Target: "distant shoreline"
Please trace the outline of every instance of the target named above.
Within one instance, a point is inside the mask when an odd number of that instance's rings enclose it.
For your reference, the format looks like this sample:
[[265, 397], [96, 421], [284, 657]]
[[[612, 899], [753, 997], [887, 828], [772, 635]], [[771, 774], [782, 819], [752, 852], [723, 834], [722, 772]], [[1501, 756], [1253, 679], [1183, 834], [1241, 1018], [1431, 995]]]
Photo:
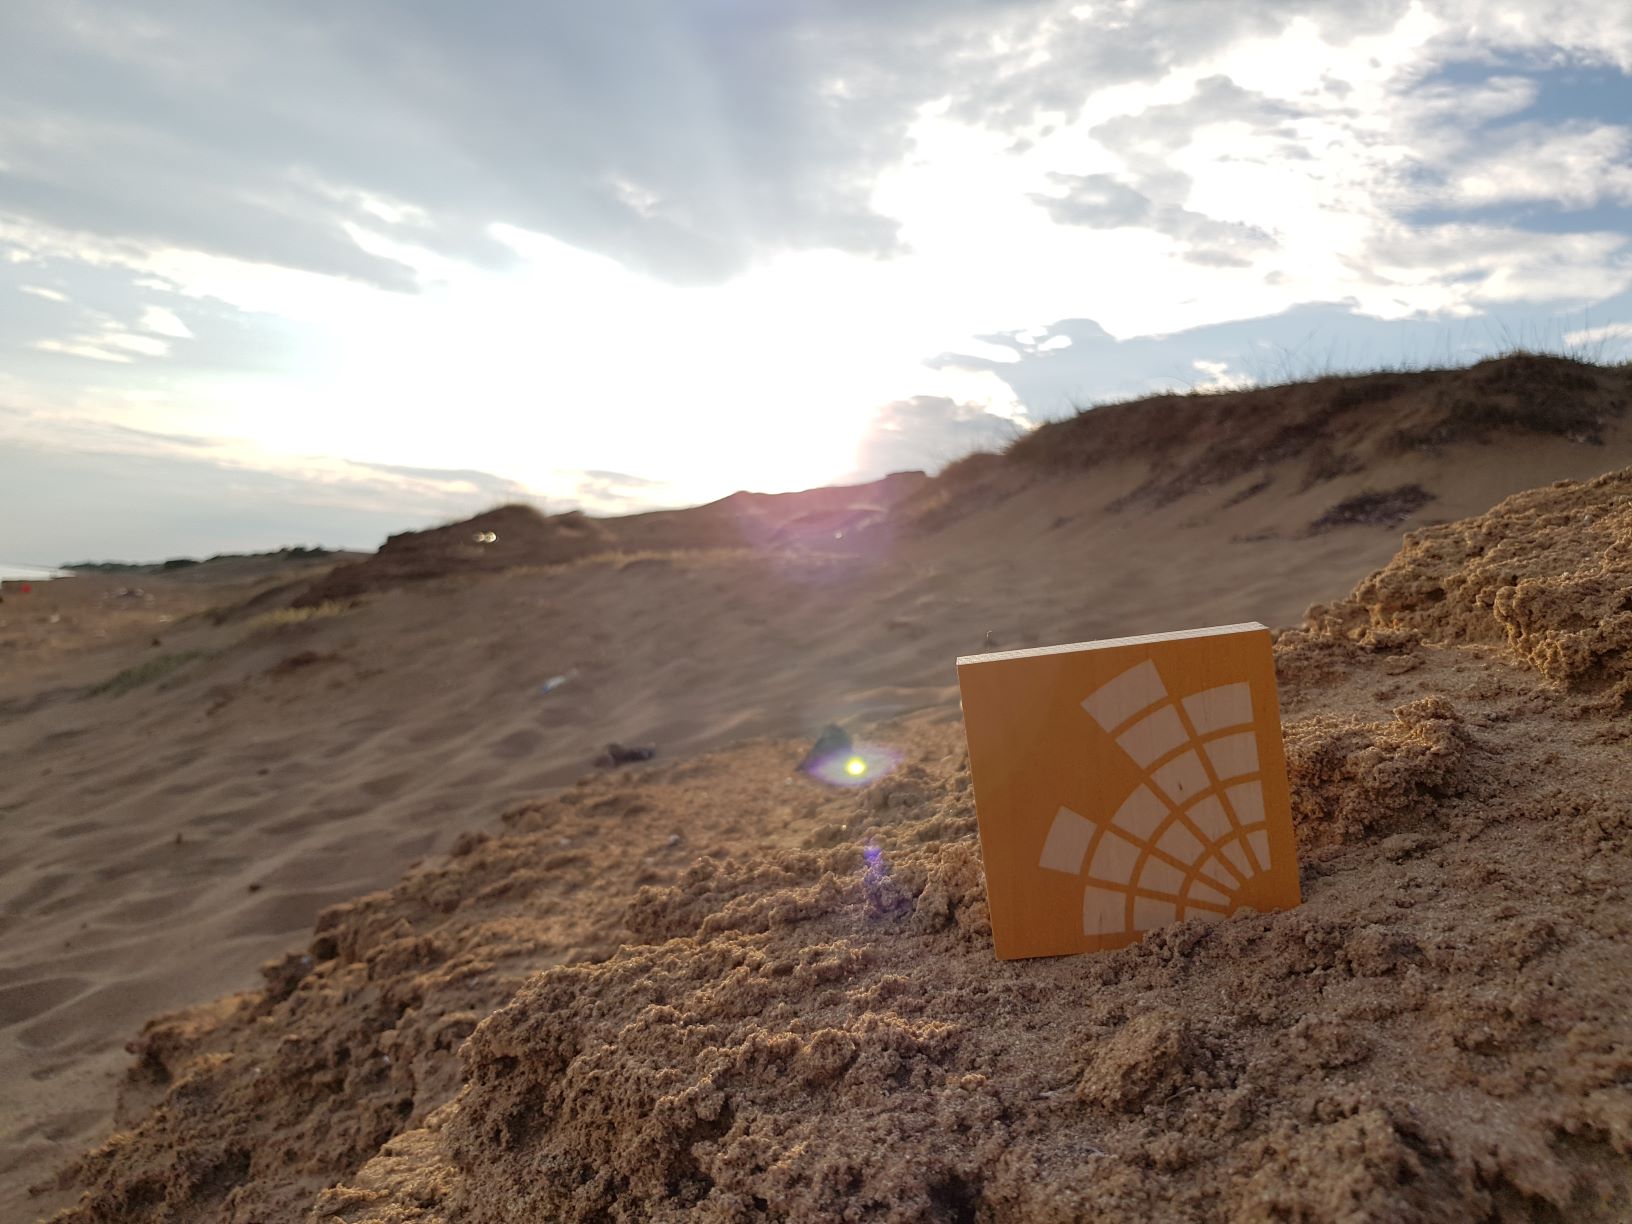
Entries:
[[46, 581], [51, 579], [69, 577], [73, 576], [73, 571], [55, 568], [24, 565], [0, 561], [0, 582]]

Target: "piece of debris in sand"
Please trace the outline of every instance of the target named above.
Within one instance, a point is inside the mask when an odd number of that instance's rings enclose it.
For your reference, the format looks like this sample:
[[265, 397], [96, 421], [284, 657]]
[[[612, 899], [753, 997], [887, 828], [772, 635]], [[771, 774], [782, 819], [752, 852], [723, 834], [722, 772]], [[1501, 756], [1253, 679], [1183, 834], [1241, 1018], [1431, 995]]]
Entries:
[[798, 772], [809, 774], [818, 774], [824, 765], [847, 758], [852, 754], [853, 744], [851, 736], [839, 725], [830, 723], [824, 727], [810, 749], [797, 767]]
[[596, 758], [595, 764], [605, 769], [635, 762], [647, 761], [654, 758], [657, 750], [655, 745], [646, 745], [626, 746], [613, 742], [608, 745], [606, 751]]

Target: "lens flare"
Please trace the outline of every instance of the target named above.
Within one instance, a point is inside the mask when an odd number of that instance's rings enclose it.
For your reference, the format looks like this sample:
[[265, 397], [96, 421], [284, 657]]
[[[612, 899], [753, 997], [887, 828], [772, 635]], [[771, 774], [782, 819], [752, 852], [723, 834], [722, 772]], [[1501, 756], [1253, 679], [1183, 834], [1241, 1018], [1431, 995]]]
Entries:
[[830, 785], [846, 787], [858, 787], [867, 785], [889, 774], [899, 762], [899, 754], [879, 745], [857, 744], [817, 759], [805, 766], [803, 772], [815, 779]]

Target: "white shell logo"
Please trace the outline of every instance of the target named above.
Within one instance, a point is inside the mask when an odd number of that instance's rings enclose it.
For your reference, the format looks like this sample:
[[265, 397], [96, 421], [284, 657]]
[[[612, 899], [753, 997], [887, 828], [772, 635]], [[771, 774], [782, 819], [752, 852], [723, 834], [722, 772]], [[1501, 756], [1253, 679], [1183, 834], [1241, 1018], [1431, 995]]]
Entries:
[[1170, 696], [1154, 663], [1147, 659], [1097, 688], [1080, 704], [1144, 773], [1144, 780], [1123, 798], [1108, 823], [1096, 822], [1062, 805], [1056, 813], [1037, 860], [1041, 869], [1084, 877], [1082, 932], [1088, 936], [1143, 932], [1189, 917], [1217, 920], [1240, 906], [1249, 881], [1271, 870], [1270, 849], [1250, 686], [1245, 681], [1214, 687], [1175, 700]]

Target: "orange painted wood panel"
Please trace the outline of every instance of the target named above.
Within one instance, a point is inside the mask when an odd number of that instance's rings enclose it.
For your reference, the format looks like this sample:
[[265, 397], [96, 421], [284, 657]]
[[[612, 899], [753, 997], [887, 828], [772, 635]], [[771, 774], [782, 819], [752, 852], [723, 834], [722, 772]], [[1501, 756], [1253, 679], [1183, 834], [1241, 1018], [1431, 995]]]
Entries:
[[1004, 959], [1086, 952], [1124, 947], [1156, 927], [1183, 920], [1219, 920], [1247, 906], [1262, 912], [1290, 908], [1301, 900], [1269, 630], [1257, 623], [959, 658], [958, 668], [996, 951]]

